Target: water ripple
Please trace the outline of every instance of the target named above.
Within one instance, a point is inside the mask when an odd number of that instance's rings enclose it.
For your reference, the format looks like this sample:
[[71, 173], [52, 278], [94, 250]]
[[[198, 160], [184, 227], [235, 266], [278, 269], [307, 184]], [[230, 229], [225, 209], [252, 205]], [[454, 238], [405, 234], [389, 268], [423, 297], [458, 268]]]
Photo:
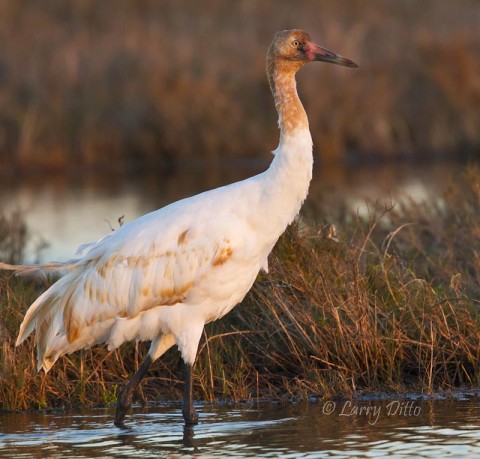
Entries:
[[193, 428], [183, 427], [180, 405], [175, 404], [146, 409], [135, 408], [128, 420], [132, 428], [121, 431], [112, 425], [113, 410], [95, 410], [72, 413], [54, 413], [5, 414], [0, 416], [0, 457], [35, 457], [67, 458], [74, 457], [139, 457], [144, 458], [164, 456], [173, 457], [223, 457], [227, 455], [238, 457], [379, 458], [388, 456], [397, 458], [480, 457], [480, 432], [478, 424], [479, 404], [476, 399], [467, 400], [418, 402], [421, 409], [420, 415], [411, 417], [387, 416], [383, 408], [387, 402], [358, 402], [355, 406], [372, 406], [377, 404], [382, 415], [377, 418], [374, 426], [369, 420], [342, 414], [342, 406], [328, 416], [322, 412], [322, 405], [300, 405], [283, 407], [275, 405], [249, 406], [237, 408], [200, 405], [201, 423]]

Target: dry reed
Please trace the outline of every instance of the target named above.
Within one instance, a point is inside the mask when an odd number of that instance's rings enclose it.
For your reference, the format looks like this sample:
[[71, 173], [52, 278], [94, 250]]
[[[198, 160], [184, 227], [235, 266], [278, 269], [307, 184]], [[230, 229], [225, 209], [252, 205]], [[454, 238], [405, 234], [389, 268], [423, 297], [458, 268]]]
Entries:
[[88, 0], [64, 2], [57, 1], [5, 0], [0, 5], [0, 166], [5, 170], [62, 169], [84, 167], [120, 168], [128, 164], [175, 165], [207, 160], [214, 164], [233, 157], [252, 157], [275, 148], [278, 135], [274, 110], [264, 74], [264, 53], [275, 30], [296, 26], [310, 31], [315, 39], [360, 63], [360, 71], [350, 72], [331, 66], [301, 71], [300, 91], [310, 116], [312, 133], [317, 150], [325, 161], [454, 155], [477, 152], [480, 145], [480, 89], [477, 83], [480, 70], [480, 11], [476, 0], [457, 0], [454, 5], [436, 0], [413, 1], [379, 0], [325, 0], [320, 5], [309, 0], [294, 1], [230, 2], [227, 6], [223, 0], [123, 2], [112, 10], [110, 3]]

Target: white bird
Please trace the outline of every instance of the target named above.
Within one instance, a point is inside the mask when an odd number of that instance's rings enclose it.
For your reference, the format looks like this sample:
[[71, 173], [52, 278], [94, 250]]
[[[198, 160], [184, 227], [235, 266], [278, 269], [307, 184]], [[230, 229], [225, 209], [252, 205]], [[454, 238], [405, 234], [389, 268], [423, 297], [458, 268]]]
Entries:
[[115, 426], [123, 426], [125, 415], [131, 404], [132, 394], [152, 363], [176, 343], [186, 365], [185, 391], [183, 414], [186, 425], [198, 423], [198, 416], [194, 408], [192, 390], [192, 371], [204, 325], [225, 315], [245, 297], [261, 268], [268, 270], [267, 258], [277, 240], [297, 214], [307, 195], [312, 173], [312, 142], [306, 113], [297, 94], [295, 74], [304, 65], [313, 61], [325, 61], [349, 67], [358, 67], [355, 63], [313, 43], [306, 32], [296, 29], [276, 33], [267, 54], [266, 63], [267, 75], [279, 116], [280, 142], [270, 167], [259, 175], [179, 201], [134, 220], [96, 242], [79, 247], [80, 258], [66, 262], [32, 266], [16, 266], [0, 263], [0, 268], [25, 272], [38, 270], [58, 272], [62, 277], [40, 296], [29, 308], [21, 325], [16, 345], [20, 344], [35, 330], [38, 368], [47, 372], [61, 355], [105, 342], [111, 350], [130, 340], [151, 340], [151, 345], [145, 361], [119, 393], [115, 416]]

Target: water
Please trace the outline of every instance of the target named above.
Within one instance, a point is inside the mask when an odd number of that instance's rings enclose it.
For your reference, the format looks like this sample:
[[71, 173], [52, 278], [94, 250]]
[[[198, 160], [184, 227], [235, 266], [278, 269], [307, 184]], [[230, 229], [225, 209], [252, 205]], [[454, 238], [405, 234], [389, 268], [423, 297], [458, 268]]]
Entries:
[[53, 458], [92, 457], [253, 457], [366, 458], [467, 458], [480, 457], [480, 399], [461, 397], [454, 400], [396, 400], [353, 402], [349, 401], [325, 402], [284, 406], [266, 403], [236, 407], [199, 405], [197, 409], [202, 419], [199, 425], [187, 430], [183, 427], [180, 404], [173, 403], [147, 408], [135, 408], [129, 418], [130, 430], [119, 430], [112, 425], [113, 409], [101, 409], [78, 412], [7, 414], [0, 415], [0, 457], [49, 457]]
[[[26, 252], [27, 262], [61, 260], [72, 258], [80, 244], [96, 240], [118, 225], [118, 218], [123, 216], [126, 222], [178, 199], [215, 187], [248, 177], [265, 169], [268, 163], [264, 162], [244, 165], [236, 165], [225, 169], [187, 168], [175, 173], [163, 174], [153, 172], [147, 173], [109, 175], [105, 174], [25, 178], [3, 176], [0, 182], [0, 212], [21, 210], [29, 228], [30, 237]], [[307, 204], [327, 202], [331, 205], [344, 201], [356, 209], [365, 208], [365, 200], [399, 199], [410, 196], [419, 201], [431, 195], [438, 196], [452, 180], [459, 176], [462, 165], [437, 163], [370, 167], [334, 168], [316, 167]], [[39, 258], [37, 248], [45, 240], [49, 246], [40, 252]]]

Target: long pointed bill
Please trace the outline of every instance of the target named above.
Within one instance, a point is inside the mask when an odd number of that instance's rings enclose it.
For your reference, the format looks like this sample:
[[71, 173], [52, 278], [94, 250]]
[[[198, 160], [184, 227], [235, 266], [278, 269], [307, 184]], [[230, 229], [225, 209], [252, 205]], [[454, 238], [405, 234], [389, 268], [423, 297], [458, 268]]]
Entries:
[[358, 65], [351, 60], [339, 55], [332, 51], [317, 45], [311, 42], [308, 46], [307, 55], [310, 61], [322, 61], [340, 65], [353, 68], [358, 68]]

